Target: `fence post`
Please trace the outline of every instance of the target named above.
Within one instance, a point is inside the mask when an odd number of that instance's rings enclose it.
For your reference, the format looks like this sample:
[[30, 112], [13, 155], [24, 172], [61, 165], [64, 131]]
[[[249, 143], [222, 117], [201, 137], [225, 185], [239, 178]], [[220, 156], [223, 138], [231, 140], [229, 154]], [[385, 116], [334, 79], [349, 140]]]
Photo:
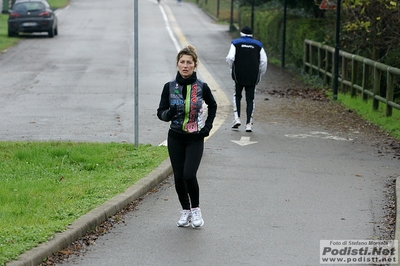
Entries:
[[394, 87], [394, 83], [393, 74], [390, 73], [391, 66], [387, 70], [387, 79], [386, 98], [386, 115], [387, 117], [392, 116], [392, 108], [389, 104], [389, 101], [393, 102], [393, 97], [394, 91], [393, 93]]
[[[334, 79], [335, 71], [335, 63], [334, 65], [335, 59], [335, 53], [330, 54], [332, 55], [331, 63], [332, 62], [333, 62], [332, 67], [331, 73], [332, 73], [331, 81], [334, 81], [335, 77]], [[334, 82], [332, 82], [332, 89], [334, 92]]]
[[307, 63], [308, 54], [307, 51], [308, 50], [307, 47], [307, 39], [304, 43], [303, 50], [303, 54], [304, 68], [304, 72], [306, 73], [308, 72], [307, 66], [306, 62]]
[[[340, 78], [337, 74], [338, 82], [341, 82], [341, 89], [343, 93], [351, 91], [351, 97], [356, 97], [360, 90], [363, 101], [367, 102], [372, 96], [372, 109], [375, 111], [379, 109], [379, 102], [386, 103], [386, 117], [392, 116], [393, 108], [400, 110], [400, 105], [393, 102], [395, 92], [397, 88], [397, 79], [400, 75], [400, 69], [393, 67], [356, 55], [343, 52], [339, 52], [342, 61], [341, 70], [338, 74], [342, 74]], [[304, 52], [303, 56], [305, 73], [313, 74], [316, 69], [318, 76], [324, 75], [324, 84], [329, 85], [334, 76], [335, 66], [333, 63], [335, 55], [331, 47], [309, 40], [305, 40], [304, 45]], [[385, 87], [386, 91], [380, 90], [384, 81], [381, 79], [386, 79]], [[386, 93], [386, 98], [382, 96]], [[362, 83], [360, 87], [360, 80]], [[329, 70], [332, 69], [331, 73]]]
[[363, 72], [362, 89], [362, 98], [365, 102], [366, 101], [368, 100], [368, 96], [365, 92], [366, 89], [367, 91], [370, 86], [369, 85], [369, 75], [370, 69], [369, 65], [367, 65], [364, 61], [363, 64]]
[[347, 60], [343, 55], [342, 60], [342, 70], [341, 87], [342, 93], [347, 93], [348, 90], [346, 86], [343, 81], [347, 80], [348, 78], [348, 74], [347, 69], [348, 71], [348, 65]]
[[318, 77], [322, 76], [321, 75], [321, 67], [322, 63], [321, 48], [321, 44], [320, 44], [317, 49], [319, 50], [317, 50], [318, 52], [318, 59], [317, 57], [318, 63]]
[[328, 75], [327, 75], [329, 67], [329, 53], [327, 49], [325, 51], [325, 61], [324, 76], [324, 84], [328, 84]]
[[309, 72], [311, 76], [313, 73], [313, 66], [312, 68], [313, 64], [313, 46], [311, 43], [309, 46], [309, 59], [310, 67]]
[[373, 96], [374, 94], [373, 101], [373, 110], [378, 110], [379, 106], [379, 100], [375, 98], [375, 95], [380, 95], [380, 90], [381, 74], [381, 70], [379, 70], [376, 66], [377, 63], [375, 63], [374, 66], [374, 75]]
[[352, 69], [351, 86], [351, 97], [356, 97], [357, 93], [356, 92], [356, 87], [355, 89], [354, 85], [357, 79], [358, 75], [358, 62], [354, 60], [355, 55], [353, 55], [352, 58]]

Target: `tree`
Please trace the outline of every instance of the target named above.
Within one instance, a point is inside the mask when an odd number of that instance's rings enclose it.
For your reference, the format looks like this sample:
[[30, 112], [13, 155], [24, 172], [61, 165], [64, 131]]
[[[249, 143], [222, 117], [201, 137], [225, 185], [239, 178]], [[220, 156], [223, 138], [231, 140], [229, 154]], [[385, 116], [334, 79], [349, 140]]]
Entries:
[[396, 50], [400, 52], [398, 46], [400, 42], [400, 31], [398, 26], [400, 22], [400, 15], [398, 1], [390, 0], [343, 0], [343, 9], [344, 15], [342, 35], [343, 35], [343, 48], [349, 52], [363, 55], [382, 62], [391, 61], [388, 57]]
[[238, 0], [239, 6], [250, 6], [254, 3], [255, 6], [258, 7], [262, 6], [270, 9], [283, 8], [285, 1], [287, 2], [287, 7], [293, 11], [297, 11], [297, 14], [301, 13], [305, 16], [316, 17], [324, 17], [325, 11], [318, 8], [319, 4], [318, 2], [323, 0]]

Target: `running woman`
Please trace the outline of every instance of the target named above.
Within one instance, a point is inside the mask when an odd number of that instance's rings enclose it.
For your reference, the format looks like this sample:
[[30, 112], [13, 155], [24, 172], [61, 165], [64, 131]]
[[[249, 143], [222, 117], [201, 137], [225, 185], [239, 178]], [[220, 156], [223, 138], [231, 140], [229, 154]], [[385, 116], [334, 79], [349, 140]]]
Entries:
[[[194, 46], [188, 45], [181, 50], [177, 55], [176, 60], [176, 64], [178, 71], [175, 79], [165, 84], [162, 92], [157, 115], [159, 119], [166, 122], [170, 122], [167, 141], [169, 156], [173, 170], [175, 187], [182, 209], [180, 218], [176, 225], [180, 227], [188, 227], [191, 223], [193, 227], [201, 227], [204, 223], [199, 205], [199, 186], [197, 178], [197, 173], [202, 157], [204, 149], [204, 138], [208, 136], [212, 128], [217, 109], [217, 104], [208, 85], [197, 78], [195, 70], [198, 64], [198, 57]], [[203, 102], [207, 105], [207, 116], [204, 122], [203, 113]]]

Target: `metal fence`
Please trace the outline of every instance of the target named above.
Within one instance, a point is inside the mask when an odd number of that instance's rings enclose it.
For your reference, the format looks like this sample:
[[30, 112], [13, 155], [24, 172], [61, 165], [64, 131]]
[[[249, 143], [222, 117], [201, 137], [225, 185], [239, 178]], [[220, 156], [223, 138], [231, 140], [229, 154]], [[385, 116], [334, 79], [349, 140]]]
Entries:
[[[367, 101], [370, 96], [372, 99], [372, 108], [377, 111], [380, 102], [386, 104], [386, 116], [392, 116], [392, 108], [400, 110], [400, 105], [393, 101], [394, 97], [395, 85], [398, 92], [400, 89], [398, 86], [400, 79], [400, 69], [393, 67], [356, 55], [341, 51], [339, 53], [339, 61], [341, 65], [338, 72], [338, 81], [340, 85], [340, 89], [342, 93], [351, 93], [352, 98], [360, 94], [363, 100]], [[335, 48], [316, 42], [309, 40], [304, 40], [304, 70], [311, 75], [316, 74], [323, 78], [324, 84], [331, 84], [334, 77], [334, 58]]]
[[239, 19], [239, 6], [237, 1], [231, 0], [195, 0], [195, 3], [201, 8], [216, 19], [216, 20], [229, 22], [231, 24], [230, 27], [232, 27], [232, 25], [237, 23]]

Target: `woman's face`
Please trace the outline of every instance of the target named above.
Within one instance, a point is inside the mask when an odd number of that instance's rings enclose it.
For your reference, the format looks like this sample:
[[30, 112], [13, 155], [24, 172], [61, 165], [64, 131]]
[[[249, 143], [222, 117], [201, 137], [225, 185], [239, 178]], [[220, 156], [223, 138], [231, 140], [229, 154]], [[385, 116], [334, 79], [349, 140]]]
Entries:
[[192, 56], [188, 55], [182, 55], [177, 64], [178, 70], [180, 74], [183, 78], [187, 78], [191, 76], [192, 75], [194, 71], [196, 66]]

